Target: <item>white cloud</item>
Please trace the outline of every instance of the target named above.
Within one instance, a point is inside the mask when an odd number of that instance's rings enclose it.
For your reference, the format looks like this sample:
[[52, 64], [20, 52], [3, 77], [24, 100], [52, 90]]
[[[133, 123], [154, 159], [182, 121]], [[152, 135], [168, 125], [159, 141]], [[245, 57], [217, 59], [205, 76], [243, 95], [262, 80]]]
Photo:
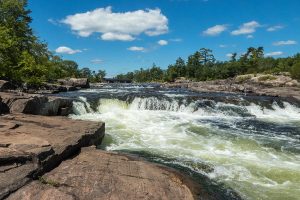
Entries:
[[271, 32], [279, 30], [284, 28], [284, 26], [278, 25], [274, 26], [272, 26], [268, 28], [267, 27], [267, 31]]
[[247, 35], [247, 37], [245, 38], [250, 39], [254, 38], [254, 36], [252, 35]]
[[127, 50], [134, 51], [143, 51], [141, 52], [145, 51], [145, 48], [143, 47], [133, 46], [128, 48], [127, 49]]
[[168, 41], [164, 40], [160, 40], [157, 42], [160, 46], [164, 46], [168, 44]]
[[297, 43], [297, 42], [293, 40], [288, 40], [286, 41], [282, 41], [274, 42], [273, 45], [276, 46], [292, 45], [298, 44]]
[[219, 46], [220, 48], [224, 48], [228, 47], [228, 45], [220, 44]]
[[91, 63], [96, 64], [97, 64], [103, 63], [103, 60], [101, 59], [95, 59], [91, 60]]
[[70, 26], [73, 31], [77, 34], [82, 37], [88, 37], [94, 33], [100, 33], [103, 40], [112, 40], [131, 41], [135, 39], [139, 35], [143, 33], [149, 36], [154, 36], [164, 34], [168, 32], [168, 21], [167, 17], [162, 14], [160, 9], [156, 9], [138, 10], [130, 12], [112, 12], [112, 7], [108, 7], [104, 8], [100, 8], [90, 11], [84, 13], [80, 13], [68, 16], [64, 19], [61, 22]]
[[208, 30], [203, 31], [203, 34], [209, 36], [216, 36], [227, 30], [227, 25], [225, 24], [221, 25], [216, 25], [207, 29]]
[[227, 55], [226, 53], [226, 57], [232, 57], [233, 54], [232, 53], [228, 53]]
[[266, 53], [265, 56], [270, 56], [268, 57], [273, 56], [279, 56], [283, 54], [283, 52], [279, 51], [274, 52]]
[[56, 53], [63, 54], [74, 54], [82, 52], [81, 50], [74, 50], [70, 48], [65, 46], [60, 46], [62, 47], [58, 47], [55, 51]]
[[255, 32], [257, 28], [261, 26], [258, 22], [254, 21], [250, 21], [250, 22], [245, 23], [240, 26], [239, 29], [232, 31], [231, 34], [234, 35], [250, 34]]
[[103, 40], [112, 41], [118, 40], [123, 41], [131, 41], [135, 40], [135, 38], [129, 34], [124, 34], [116, 33], [108, 32], [110, 33], [105, 33], [101, 35], [101, 39]]

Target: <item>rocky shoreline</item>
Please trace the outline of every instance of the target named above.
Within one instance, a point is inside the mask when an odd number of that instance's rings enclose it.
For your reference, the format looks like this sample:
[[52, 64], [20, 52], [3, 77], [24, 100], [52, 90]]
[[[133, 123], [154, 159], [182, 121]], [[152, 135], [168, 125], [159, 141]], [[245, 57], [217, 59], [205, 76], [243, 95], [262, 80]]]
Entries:
[[71, 112], [72, 100], [65, 98], [51, 97], [35, 94], [0, 92], [0, 199], [129, 199], [216, 199], [213, 195], [208, 193], [205, 188], [190, 178], [173, 169], [145, 161], [129, 155], [98, 150], [92, 145], [100, 145], [105, 133], [105, 124], [101, 122], [96, 122], [73, 120], [62, 116], [66, 116]]
[[294, 80], [287, 76], [281, 75], [277, 76], [269, 75], [259, 75], [250, 74], [246, 75], [238, 76], [232, 79], [219, 80], [209, 81], [205, 81], [195, 82], [183, 80], [179, 80], [172, 83], [166, 83], [162, 85], [162, 87], [171, 88], [184, 88], [188, 89], [192, 91], [201, 92], [216, 92], [235, 93], [247, 95], [268, 96], [275, 97], [292, 98], [296, 101], [300, 102], [300, 84], [298, 81]]

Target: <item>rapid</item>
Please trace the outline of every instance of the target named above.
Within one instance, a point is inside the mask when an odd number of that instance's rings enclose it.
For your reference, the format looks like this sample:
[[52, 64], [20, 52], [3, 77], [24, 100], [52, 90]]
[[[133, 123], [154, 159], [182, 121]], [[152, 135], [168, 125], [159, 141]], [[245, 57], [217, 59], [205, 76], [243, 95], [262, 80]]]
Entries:
[[243, 199], [300, 199], [300, 105], [293, 101], [286, 99], [218, 93], [196, 93], [181, 89], [164, 89], [156, 85], [119, 85], [115, 84], [103, 87], [61, 94], [75, 99], [73, 106], [73, 113], [69, 117], [75, 119], [102, 121], [106, 122], [106, 135], [100, 148], [110, 151], [118, 151], [136, 154], [149, 160], [177, 168], [184, 171], [200, 181], [209, 180], [210, 184], [222, 189], [225, 198], [232, 199], [235, 192]]

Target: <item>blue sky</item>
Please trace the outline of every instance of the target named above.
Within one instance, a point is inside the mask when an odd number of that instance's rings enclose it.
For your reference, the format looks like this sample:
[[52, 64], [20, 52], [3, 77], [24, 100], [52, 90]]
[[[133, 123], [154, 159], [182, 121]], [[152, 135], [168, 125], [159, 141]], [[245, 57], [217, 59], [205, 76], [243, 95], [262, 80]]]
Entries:
[[163, 68], [174, 62], [179, 56], [185, 59], [197, 50], [203, 47], [212, 49], [216, 58], [220, 60], [227, 60], [230, 53], [235, 52], [242, 54], [250, 46], [258, 47], [262, 45], [265, 49], [265, 54], [269, 56], [280, 57], [290, 56], [300, 51], [299, 47], [300, 37], [300, 0], [294, 0], [116, 0], [112, 1], [104, 0], [29, 0], [29, 7], [32, 11], [31, 15], [33, 19], [32, 27], [37, 35], [48, 44], [50, 50], [66, 59], [74, 60], [82, 67], [89, 67], [93, 70], [104, 69], [110, 77], [117, 74], [141, 68], [148, 68], [154, 63]]

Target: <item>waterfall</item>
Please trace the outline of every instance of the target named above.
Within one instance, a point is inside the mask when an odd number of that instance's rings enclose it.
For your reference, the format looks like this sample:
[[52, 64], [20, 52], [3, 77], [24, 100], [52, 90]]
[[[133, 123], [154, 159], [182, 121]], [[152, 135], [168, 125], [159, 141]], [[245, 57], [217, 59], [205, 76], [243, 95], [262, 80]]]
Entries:
[[76, 115], [82, 115], [92, 112], [92, 110], [90, 105], [87, 100], [87, 98], [83, 97], [79, 97], [78, 100], [74, 101], [73, 102], [73, 113]]
[[[206, 100], [196, 100], [188, 103], [185, 99], [179, 101], [178, 99], [170, 98], [144, 97], [135, 97], [132, 102], [128, 102], [116, 99], [98, 99], [98, 106], [96, 112], [101, 113], [116, 110], [137, 110], [162, 111], [179, 112], [192, 113], [205, 116], [234, 117], [254, 117], [262, 119], [270, 119], [279, 121], [282, 120], [300, 120], [300, 108], [289, 103], [283, 101], [283, 106], [279, 106], [277, 103], [273, 103], [270, 108], [266, 108], [256, 104], [252, 103], [248, 105], [238, 105], [227, 103], [210, 101]], [[73, 113], [76, 115], [82, 115], [94, 112], [90, 104], [85, 97], [80, 97], [75, 101], [73, 103]]]
[[[79, 94], [90, 98], [80, 97], [73, 103], [73, 114], [70, 118], [95, 121], [104, 121], [106, 125], [106, 135], [103, 145], [103, 149], [130, 152], [145, 152], [162, 163], [184, 167], [209, 177], [215, 181], [231, 187], [240, 193], [243, 197], [247, 196], [251, 199], [284, 199], [288, 197], [295, 200], [300, 194], [299, 188], [300, 180], [300, 146], [299, 142], [300, 120], [300, 108], [291, 103], [273, 100], [264, 102], [250, 99], [233, 100], [224, 98], [207, 98], [166, 93], [165, 91], [155, 91], [153, 95], [149, 93], [132, 92], [133, 90], [111, 88], [108, 92], [103, 89], [96, 90], [97, 94], [90, 91], [85, 91]], [[254, 186], [258, 190], [253, 190]]]

